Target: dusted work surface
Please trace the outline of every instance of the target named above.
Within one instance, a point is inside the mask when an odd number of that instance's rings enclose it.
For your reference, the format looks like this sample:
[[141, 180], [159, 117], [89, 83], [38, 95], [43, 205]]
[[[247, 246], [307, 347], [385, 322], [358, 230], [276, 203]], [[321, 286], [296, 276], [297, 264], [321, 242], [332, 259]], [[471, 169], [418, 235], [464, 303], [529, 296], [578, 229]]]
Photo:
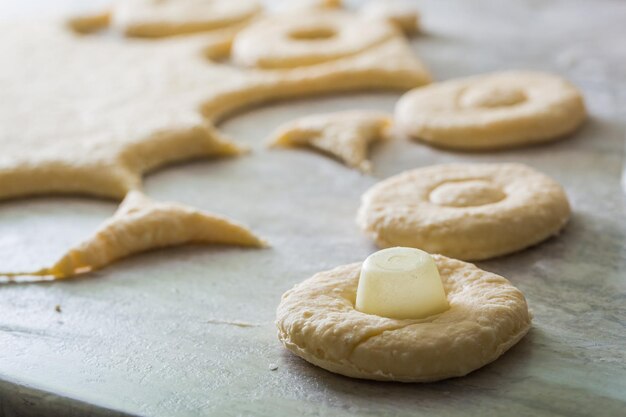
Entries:
[[[502, 69], [519, 68], [552, 71], [566, 76], [583, 90], [592, 117], [574, 137], [551, 144], [495, 153], [463, 153], [438, 150], [403, 139], [375, 146], [372, 152], [373, 174], [366, 177], [330, 159], [305, 150], [266, 150], [262, 143], [277, 125], [303, 115], [349, 108], [391, 110], [399, 94], [346, 95], [265, 106], [233, 118], [222, 125], [225, 132], [254, 150], [241, 158], [193, 162], [160, 170], [145, 178], [145, 192], [154, 199], [180, 202], [239, 219], [272, 244], [271, 248], [259, 250], [224, 247], [188, 247], [157, 251], [137, 256], [78, 279], [41, 284], [0, 286], [0, 415], [114, 415], [118, 412], [148, 416], [235, 415], [287, 416], [347, 415], [620, 415], [626, 408], [626, 282], [626, 208], [620, 181], [623, 165], [626, 76], [623, 71], [626, 3], [618, 1], [465, 1], [420, 1], [426, 33], [412, 43], [438, 80]], [[486, 162], [524, 162], [562, 182], [574, 207], [573, 219], [560, 236], [518, 254], [478, 264], [483, 268], [503, 275], [524, 292], [535, 317], [531, 332], [516, 346], [496, 362], [466, 377], [433, 384], [411, 385], [366, 382], [337, 376], [307, 364], [280, 347], [272, 321], [281, 293], [315, 272], [364, 259], [375, 249], [353, 222], [361, 194], [377, 181], [410, 168], [451, 161]], [[50, 263], [73, 244], [85, 238], [115, 210], [115, 203], [79, 198], [48, 197], [9, 201], [0, 203], [0, 269], [31, 270]]]

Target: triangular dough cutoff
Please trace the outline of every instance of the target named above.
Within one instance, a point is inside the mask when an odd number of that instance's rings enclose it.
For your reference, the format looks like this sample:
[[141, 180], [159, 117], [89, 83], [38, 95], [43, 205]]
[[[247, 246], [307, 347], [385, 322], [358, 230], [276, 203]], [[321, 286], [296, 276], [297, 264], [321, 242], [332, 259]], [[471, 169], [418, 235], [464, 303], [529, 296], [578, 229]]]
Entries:
[[153, 249], [186, 244], [221, 244], [252, 247], [263, 247], [267, 244], [242, 225], [220, 216], [198, 210], [181, 204], [158, 202], [153, 201], [138, 191], [132, 191], [123, 201], [114, 215], [109, 219], [89, 238], [77, 246], [71, 249], [52, 266], [33, 273], [5, 274], [9, 276], [47, 276], [57, 278], [65, 278], [103, 268], [119, 259], [141, 252]]
[[359, 53], [314, 65], [273, 71], [242, 69], [212, 63], [203, 54], [210, 46], [224, 45], [223, 33], [167, 38], [160, 41], [128, 39], [98, 35], [80, 36], [55, 23], [19, 24], [6, 23], [1, 25], [0, 52], [4, 58], [0, 71], [0, 88], [4, 94], [0, 106], [0, 199], [43, 193], [77, 193], [122, 199], [128, 191], [141, 188], [141, 174], [172, 162], [202, 157], [237, 154], [242, 150], [221, 135], [212, 125], [221, 118], [245, 107], [281, 99], [349, 91], [379, 89], [409, 89], [429, 82], [430, 76], [400, 34], [367, 48]]
[[280, 126], [271, 138], [270, 145], [283, 147], [304, 146], [309, 146], [332, 155], [344, 162], [350, 167], [356, 168], [364, 172], [370, 171], [372, 165], [367, 159], [368, 146], [372, 143], [385, 138], [387, 130], [391, 123], [390, 116], [382, 113], [367, 111], [347, 111], [328, 114], [315, 115], [301, 118]]

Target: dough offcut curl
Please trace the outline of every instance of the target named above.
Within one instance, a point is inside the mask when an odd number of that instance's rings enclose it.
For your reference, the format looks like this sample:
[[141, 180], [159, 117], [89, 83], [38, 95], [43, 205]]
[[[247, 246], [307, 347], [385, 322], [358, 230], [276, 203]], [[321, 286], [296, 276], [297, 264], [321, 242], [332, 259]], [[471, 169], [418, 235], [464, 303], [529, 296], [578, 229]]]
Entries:
[[362, 313], [354, 308], [361, 264], [357, 263], [338, 267], [332, 270], [318, 273], [285, 293], [277, 310], [278, 337], [287, 349], [309, 362], [330, 371], [351, 377], [384, 381], [427, 382], [465, 375], [495, 360], [523, 337], [531, 327], [531, 318], [524, 295], [503, 277], [481, 270], [474, 265], [433, 254], [451, 307], [443, 313], [420, 319], [393, 319]]
[[558, 233], [566, 224], [570, 215], [570, 208], [566, 194], [560, 185], [549, 177], [521, 164], [468, 164], [458, 163], [431, 166], [408, 171], [387, 179], [375, 185], [362, 196], [362, 202], [357, 215], [357, 223], [382, 248], [394, 246], [406, 246], [465, 260], [484, 260], [518, 251], [538, 243]]
[[413, 90], [405, 94], [396, 105], [395, 120], [399, 130], [413, 137], [440, 147], [471, 150], [506, 148], [554, 140], [571, 133], [581, 125], [587, 116], [581, 92], [571, 84], [558, 76], [545, 73], [524, 71], [509, 71], [452, 80]]

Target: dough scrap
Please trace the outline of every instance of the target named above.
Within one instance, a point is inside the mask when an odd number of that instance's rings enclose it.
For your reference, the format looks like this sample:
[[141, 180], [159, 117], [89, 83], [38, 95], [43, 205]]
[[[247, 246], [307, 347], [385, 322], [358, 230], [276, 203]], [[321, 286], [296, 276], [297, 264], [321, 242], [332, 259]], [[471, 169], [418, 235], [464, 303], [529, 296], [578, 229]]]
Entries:
[[385, 21], [370, 21], [348, 12], [325, 9], [313, 9], [304, 13], [300, 12], [286, 13], [267, 17], [253, 23], [237, 34], [233, 43], [232, 56], [234, 62], [242, 66], [272, 69], [281, 68], [291, 68], [322, 63], [357, 54], [398, 35], [396, 30]]
[[563, 188], [554, 180], [525, 165], [512, 163], [492, 164], [478, 164], [458, 163], [431, 166], [408, 171], [387, 179], [370, 188], [363, 196], [357, 216], [357, 224], [382, 248], [396, 246], [406, 246], [465, 260], [482, 260], [504, 255], [527, 248], [559, 233], [570, 218], [570, 206]]
[[90, 13], [82, 15], [76, 15], [67, 20], [69, 28], [80, 34], [90, 34], [109, 27], [111, 22], [111, 13], [108, 9], [103, 11]]
[[346, 111], [341, 112], [308, 116], [293, 121], [280, 126], [272, 136], [270, 145], [283, 147], [304, 146], [310, 146], [330, 154], [345, 162], [349, 167], [356, 168], [364, 172], [370, 171], [372, 165], [367, 159], [367, 153], [370, 143], [386, 138], [386, 131], [391, 123], [390, 117], [382, 113], [363, 111]]
[[243, 108], [274, 100], [346, 91], [374, 89], [408, 89], [429, 82], [428, 74], [405, 41], [398, 36], [353, 56], [303, 68], [282, 71], [242, 70], [209, 62], [203, 55], [206, 47], [224, 39], [213, 34], [168, 38], [157, 41], [99, 36], [78, 36], [56, 24], [5, 24], [1, 25], [0, 51], [5, 59], [0, 69], [0, 88], [4, 92], [0, 105], [0, 199], [44, 193], [74, 193], [121, 199], [131, 190], [141, 189], [141, 174], [167, 164], [199, 157], [239, 154], [242, 149], [221, 135], [214, 126], [220, 119]]
[[531, 327], [531, 318], [524, 295], [503, 277], [482, 270], [471, 264], [437, 255], [433, 255], [441, 276], [450, 306], [448, 311], [422, 319], [394, 319], [361, 313], [354, 308], [361, 263], [341, 266], [329, 271], [321, 272], [299, 284], [284, 294], [277, 310], [278, 337], [287, 349], [309, 362], [330, 371], [350, 377], [386, 381], [427, 382], [465, 375], [495, 360], [521, 339]]
[[258, 0], [123, 0], [115, 2], [112, 12], [112, 24], [120, 29], [126, 36], [155, 38], [209, 31], [247, 22], [260, 13], [262, 8]]
[[420, 29], [420, 15], [414, 4], [405, 1], [385, 0], [370, 0], [360, 11], [363, 16], [372, 19], [382, 19], [391, 23], [397, 27], [408, 36], [418, 33]]
[[92, 236], [65, 254], [52, 266], [33, 273], [7, 274], [19, 275], [51, 276], [55, 278], [67, 278], [102, 268], [122, 258], [152, 249], [191, 243], [200, 244], [221, 244], [256, 247], [266, 246], [265, 242], [257, 237], [248, 229], [242, 225], [220, 216], [200, 211], [181, 204], [157, 202], [153, 201], [138, 191], [132, 191], [125, 198], [114, 215], [103, 224], [99, 228]]
[[546, 73], [525, 71], [508, 71], [446, 81], [408, 92], [398, 101], [395, 112], [395, 120], [400, 130], [411, 136], [441, 147], [472, 150], [505, 148], [555, 140], [576, 130], [586, 118], [585, 104], [579, 90], [561, 77]]

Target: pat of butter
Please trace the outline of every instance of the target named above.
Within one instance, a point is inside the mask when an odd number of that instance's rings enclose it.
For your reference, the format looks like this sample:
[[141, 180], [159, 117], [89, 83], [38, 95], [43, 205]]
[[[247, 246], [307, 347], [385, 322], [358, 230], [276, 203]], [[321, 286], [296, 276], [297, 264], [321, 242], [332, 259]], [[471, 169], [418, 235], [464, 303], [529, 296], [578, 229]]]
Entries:
[[447, 310], [449, 306], [440, 276], [435, 262], [428, 253], [414, 248], [396, 247], [379, 251], [369, 256], [365, 261], [362, 266], [356, 297], [356, 309], [364, 313], [399, 319], [417, 319], [440, 313]]

